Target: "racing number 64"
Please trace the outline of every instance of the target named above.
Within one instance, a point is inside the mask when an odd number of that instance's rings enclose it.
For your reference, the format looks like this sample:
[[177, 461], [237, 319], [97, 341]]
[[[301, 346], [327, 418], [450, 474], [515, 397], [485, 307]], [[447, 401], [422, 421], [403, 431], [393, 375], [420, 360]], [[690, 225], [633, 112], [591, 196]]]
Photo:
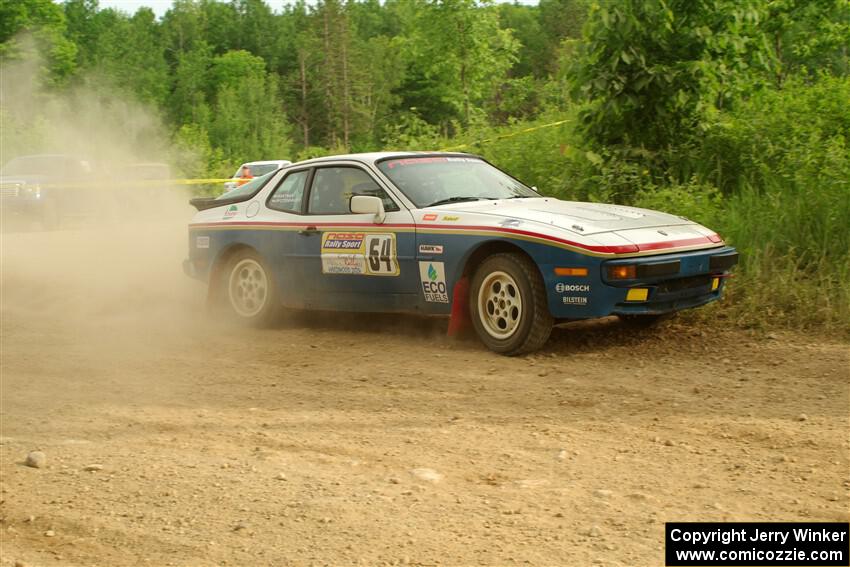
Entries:
[[388, 275], [396, 275], [398, 272], [396, 263], [395, 244], [395, 239], [393, 234], [387, 234], [383, 235], [369, 235], [367, 238], [367, 248], [369, 268], [369, 272], [373, 274]]

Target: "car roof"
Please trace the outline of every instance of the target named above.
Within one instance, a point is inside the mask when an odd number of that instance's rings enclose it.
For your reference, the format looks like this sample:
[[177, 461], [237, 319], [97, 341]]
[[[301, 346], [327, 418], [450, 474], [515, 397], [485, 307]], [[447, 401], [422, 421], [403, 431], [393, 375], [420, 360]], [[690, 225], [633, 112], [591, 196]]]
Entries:
[[257, 161], [247, 162], [243, 163], [240, 167], [244, 166], [259, 165], [267, 165], [286, 164], [293, 163], [288, 160], [264, 160], [262, 161]]
[[358, 161], [363, 163], [372, 164], [382, 160], [395, 158], [435, 156], [458, 157], [469, 157], [480, 158], [477, 155], [459, 152], [423, 151], [386, 151], [382, 152], [356, 153], [320, 157], [302, 161], [297, 163], [296, 165], [319, 163], [331, 161]]

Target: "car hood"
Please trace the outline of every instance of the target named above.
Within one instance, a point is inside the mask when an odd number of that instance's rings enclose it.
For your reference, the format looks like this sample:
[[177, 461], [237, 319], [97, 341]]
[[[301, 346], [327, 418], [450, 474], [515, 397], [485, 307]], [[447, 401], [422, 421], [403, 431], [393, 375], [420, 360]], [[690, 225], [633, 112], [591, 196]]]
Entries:
[[591, 235], [608, 232], [663, 227], [694, 225], [693, 221], [677, 216], [661, 212], [632, 207], [595, 203], [566, 201], [550, 198], [525, 198], [495, 201], [477, 201], [459, 204], [438, 209], [493, 215], [549, 225], [581, 235]]
[[50, 179], [50, 177], [42, 175], [16, 175], [12, 176], [0, 175], [0, 185], [26, 185], [47, 183]]
[[542, 197], [464, 202], [421, 210], [428, 216], [434, 215], [436, 223], [457, 216], [457, 223], [476, 222], [519, 230], [531, 229], [552, 234], [562, 234], [571, 241], [597, 245], [628, 247], [633, 246], [635, 251], [645, 251], [684, 247], [711, 247], [720, 245], [722, 241], [715, 232], [683, 217], [641, 208], [595, 203], [564, 201], [552, 198]]

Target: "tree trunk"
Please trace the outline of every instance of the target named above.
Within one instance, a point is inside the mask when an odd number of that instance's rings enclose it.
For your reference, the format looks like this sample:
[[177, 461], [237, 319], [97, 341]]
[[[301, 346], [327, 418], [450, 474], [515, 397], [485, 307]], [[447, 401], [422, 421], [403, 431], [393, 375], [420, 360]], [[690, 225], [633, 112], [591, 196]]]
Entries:
[[458, 28], [460, 43], [460, 77], [463, 96], [464, 116], [465, 123], [464, 126], [468, 127], [470, 123], [470, 107], [469, 90], [467, 76], [467, 55], [466, 42], [468, 38], [465, 22], [458, 24]]
[[309, 124], [309, 115], [307, 101], [306, 61], [306, 56], [303, 50], [299, 50], [299, 64], [300, 76], [301, 98], [301, 121], [303, 136], [303, 143], [305, 147], [310, 145], [309, 134], [310, 129]]
[[350, 131], [350, 114], [351, 110], [350, 89], [348, 74], [349, 69], [348, 52], [348, 24], [347, 17], [343, 16], [340, 20], [340, 31], [339, 35], [341, 47], [343, 96], [342, 105], [343, 135], [343, 141], [347, 151], [349, 147]]
[[329, 5], [325, 3], [323, 13], [323, 35], [325, 63], [325, 74], [326, 106], [327, 108], [330, 145], [334, 146], [337, 145], [336, 116], [336, 99], [333, 86], [334, 79], [333, 64], [330, 41]]

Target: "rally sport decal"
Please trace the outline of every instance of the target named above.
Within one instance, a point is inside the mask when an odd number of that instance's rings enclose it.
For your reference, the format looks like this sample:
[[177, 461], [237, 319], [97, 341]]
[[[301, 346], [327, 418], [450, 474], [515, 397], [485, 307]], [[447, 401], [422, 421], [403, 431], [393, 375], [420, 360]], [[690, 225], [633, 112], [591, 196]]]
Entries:
[[359, 232], [323, 232], [321, 250], [322, 270], [323, 274], [337, 274], [379, 276], [398, 276], [400, 272], [397, 258], [395, 234], [391, 233], [372, 234]]

